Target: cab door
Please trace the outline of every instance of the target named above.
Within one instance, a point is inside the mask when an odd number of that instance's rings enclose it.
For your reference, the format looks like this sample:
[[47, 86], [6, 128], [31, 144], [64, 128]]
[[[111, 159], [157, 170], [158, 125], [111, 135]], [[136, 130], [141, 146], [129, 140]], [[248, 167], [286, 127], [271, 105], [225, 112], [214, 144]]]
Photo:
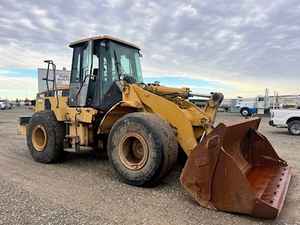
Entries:
[[91, 75], [92, 61], [92, 40], [73, 47], [73, 56], [71, 74], [70, 87], [70, 91], [69, 106], [87, 106], [87, 97], [89, 84]]
[[122, 93], [117, 83], [119, 79], [116, 60], [113, 53], [110, 48], [108, 48], [104, 45], [100, 45], [100, 68], [99, 66], [100, 74], [100, 103], [99, 108], [105, 111], [109, 110], [113, 105], [122, 100]]

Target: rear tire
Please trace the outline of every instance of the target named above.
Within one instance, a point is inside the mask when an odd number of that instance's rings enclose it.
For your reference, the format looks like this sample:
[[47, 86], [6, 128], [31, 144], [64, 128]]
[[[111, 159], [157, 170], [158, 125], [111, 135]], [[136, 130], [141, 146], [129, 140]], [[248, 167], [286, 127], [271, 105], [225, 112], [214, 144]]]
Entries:
[[298, 120], [294, 120], [290, 122], [288, 122], [288, 128], [289, 134], [294, 135], [300, 135], [300, 121]]
[[33, 115], [28, 125], [27, 134], [27, 144], [33, 159], [38, 162], [45, 163], [54, 163], [60, 161], [64, 158], [63, 155], [64, 154], [63, 149], [64, 144], [65, 130], [64, 123], [57, 121], [53, 113], [54, 112], [38, 112]]
[[177, 160], [178, 149], [177, 142], [174, 132], [168, 123], [156, 115], [155, 114], [138, 112], [128, 114], [118, 120], [111, 129], [108, 140], [108, 157], [114, 169], [122, 181], [128, 184], [136, 186], [155, 186], [161, 178], [168, 174], [168, 173]]

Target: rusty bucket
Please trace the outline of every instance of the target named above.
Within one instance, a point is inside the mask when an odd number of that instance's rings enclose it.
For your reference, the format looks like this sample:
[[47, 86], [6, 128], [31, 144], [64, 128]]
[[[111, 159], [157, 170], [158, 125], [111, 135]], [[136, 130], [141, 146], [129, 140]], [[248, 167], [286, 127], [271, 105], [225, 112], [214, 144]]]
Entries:
[[189, 156], [180, 178], [182, 185], [194, 198], [201, 206], [229, 212], [247, 214], [256, 217], [272, 219], [276, 217], [279, 213], [283, 205], [291, 176], [291, 171], [286, 162], [279, 157], [267, 139], [257, 131], [261, 119], [252, 119], [245, 122], [227, 126], [220, 124], [209, 134], [201, 142], [192, 152]]

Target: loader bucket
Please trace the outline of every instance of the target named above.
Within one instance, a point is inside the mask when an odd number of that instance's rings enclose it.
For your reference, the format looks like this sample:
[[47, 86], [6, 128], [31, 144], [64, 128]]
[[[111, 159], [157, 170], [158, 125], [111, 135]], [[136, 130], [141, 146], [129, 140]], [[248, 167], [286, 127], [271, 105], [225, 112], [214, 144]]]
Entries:
[[291, 171], [286, 162], [279, 157], [267, 139], [257, 131], [261, 119], [252, 119], [245, 122], [227, 126], [220, 124], [210, 133], [196, 147], [189, 156], [180, 178], [182, 185], [194, 198], [201, 206], [229, 212], [247, 214], [256, 217], [272, 219], [276, 217], [279, 213], [283, 205], [291, 176]]

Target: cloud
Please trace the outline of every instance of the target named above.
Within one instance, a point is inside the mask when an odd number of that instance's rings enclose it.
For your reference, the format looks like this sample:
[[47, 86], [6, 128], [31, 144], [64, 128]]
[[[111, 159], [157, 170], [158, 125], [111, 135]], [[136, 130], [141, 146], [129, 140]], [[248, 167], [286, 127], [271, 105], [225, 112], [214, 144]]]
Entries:
[[186, 4], [182, 4], [178, 6], [176, 11], [175, 12], [174, 17], [186, 16], [190, 16], [193, 17], [198, 15], [198, 13], [197, 9], [192, 6], [191, 4], [185, 5]]
[[18, 21], [20, 25], [31, 30], [36, 30], [37, 28], [28, 18], [23, 18]]
[[52, 58], [58, 64], [58, 68], [65, 67], [70, 68], [72, 50], [66, 46], [71, 41], [84, 37], [100, 34], [110, 34], [137, 43], [143, 50], [143, 67], [145, 76], [149, 76], [155, 73], [159, 76], [177, 75], [182, 76], [187, 76], [192, 79], [203, 79], [223, 83], [226, 87], [224, 88], [225, 96], [238, 95], [251, 95], [257, 92], [263, 93], [265, 87], [287, 93], [298, 92], [300, 88], [296, 84], [300, 83], [299, 69], [300, 53], [300, 26], [298, 22], [300, 18], [300, 2], [296, 0], [282, 0], [266, 1], [256, 0], [232, 1], [204, 0], [200, 1], [190, 0], [157, 1], [149, 0], [96, 0], [82, 1], [78, 0], [58, 1], [54, 4], [48, 1], [28, 0], [20, 1], [0, 1], [0, 27], [1, 31], [0, 42], [0, 68], [34, 68], [43, 66], [42, 60]]

